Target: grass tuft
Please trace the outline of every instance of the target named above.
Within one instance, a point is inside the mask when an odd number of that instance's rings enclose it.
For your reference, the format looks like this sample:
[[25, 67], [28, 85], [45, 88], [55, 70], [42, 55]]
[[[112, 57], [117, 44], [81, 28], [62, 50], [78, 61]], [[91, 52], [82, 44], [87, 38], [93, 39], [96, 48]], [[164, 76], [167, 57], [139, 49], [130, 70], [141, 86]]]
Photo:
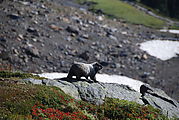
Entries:
[[41, 79], [46, 79], [43, 77], [39, 77], [38, 75], [34, 75], [30, 73], [14, 72], [6, 71], [0, 71], [0, 78], [15, 78], [19, 79], [17, 78], [22, 79], [28, 78]]

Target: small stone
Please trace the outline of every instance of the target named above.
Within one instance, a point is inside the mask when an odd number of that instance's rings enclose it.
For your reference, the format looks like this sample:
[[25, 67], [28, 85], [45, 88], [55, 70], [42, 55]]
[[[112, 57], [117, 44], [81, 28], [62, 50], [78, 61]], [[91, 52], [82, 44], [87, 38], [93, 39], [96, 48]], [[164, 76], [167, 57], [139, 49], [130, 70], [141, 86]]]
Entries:
[[127, 57], [128, 55], [126, 51], [121, 51], [119, 54], [120, 57]]
[[14, 13], [13, 14], [9, 14], [8, 17], [14, 20], [16, 20], [20, 18], [20, 16], [18, 14]]
[[66, 39], [67, 41], [71, 41], [72, 39], [69, 35]]
[[144, 60], [148, 59], [148, 58], [147, 54], [143, 54], [142, 57]]
[[87, 34], [83, 34], [82, 37], [86, 39], [90, 38], [89, 37], [89, 35]]
[[10, 55], [8, 51], [0, 51], [0, 56], [2, 60], [8, 60], [10, 57]]
[[103, 66], [108, 66], [109, 64], [109, 62], [104, 61], [100, 61], [102, 62], [98, 62]]
[[71, 33], [73, 33], [77, 35], [79, 34], [79, 28], [75, 26], [71, 26], [71, 25], [67, 27], [66, 30]]
[[23, 39], [24, 39], [23, 35], [21, 33], [20, 35], [19, 33], [18, 38]]
[[13, 53], [15, 54], [19, 54], [18, 50], [17, 49], [13, 49]]
[[73, 37], [76, 37], [76, 34], [75, 33], [71, 33], [72, 38]]
[[118, 48], [122, 48], [123, 47], [122, 44], [119, 44], [115, 46]]
[[85, 43], [87, 40], [81, 37], [77, 38], [77, 42], [78, 41], [82, 43]]
[[29, 5], [30, 3], [31, 2], [19, 1], [22, 5]]
[[53, 24], [49, 26], [49, 27], [55, 31], [64, 30], [62, 28], [57, 26]]
[[37, 30], [35, 28], [29, 27], [27, 30], [28, 32], [33, 34], [37, 36], [39, 36], [39, 34]]
[[31, 39], [34, 41], [32, 42], [37, 42], [37, 39], [35, 38]]
[[110, 30], [112, 33], [113, 31], [113, 33], [118, 31], [117, 28], [112, 28], [111, 26]]
[[109, 35], [109, 38], [116, 41], [118, 39], [114, 36], [112, 35]]
[[88, 23], [88, 24], [92, 25], [96, 24], [94, 22], [89, 20]]
[[6, 42], [7, 41], [4, 37], [0, 37], [0, 42]]
[[145, 72], [141, 75], [141, 78], [148, 78], [150, 74], [151, 73]]
[[69, 19], [66, 18], [62, 18], [63, 22], [70, 23]]
[[122, 33], [120, 34], [127, 35], [127, 32], [123, 31], [124, 32], [120, 32]]
[[101, 16], [99, 16], [96, 18], [100, 21], [103, 21], [105, 19]]
[[79, 55], [79, 57], [87, 61], [88, 59], [89, 61], [89, 52], [87, 51], [84, 52]]
[[32, 46], [29, 46], [25, 48], [25, 50], [28, 56], [29, 55], [30, 55], [34, 57], [39, 57], [40, 53], [39, 55], [39, 51], [36, 47]]

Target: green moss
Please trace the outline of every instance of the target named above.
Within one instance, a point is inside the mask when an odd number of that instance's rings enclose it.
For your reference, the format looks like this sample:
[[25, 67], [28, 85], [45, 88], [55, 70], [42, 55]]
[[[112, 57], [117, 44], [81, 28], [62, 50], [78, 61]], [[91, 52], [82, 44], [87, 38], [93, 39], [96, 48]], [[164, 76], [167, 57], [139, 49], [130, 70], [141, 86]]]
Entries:
[[157, 109], [155, 109], [151, 106], [146, 106], [138, 104], [134, 102], [130, 102], [125, 100], [121, 100], [117, 99], [107, 98], [105, 101], [104, 106], [103, 104], [104, 114], [105, 116], [111, 119], [116, 119], [120, 118], [125, 120], [128, 119], [147, 119], [151, 120], [158, 119], [162, 118], [162, 120], [169, 119], [166, 116], [162, 115], [161, 111]]
[[49, 87], [40, 85], [24, 84], [16, 84], [12, 83], [0, 82], [0, 107], [1, 105], [0, 114], [0, 118], [7, 119], [12, 116], [19, 117], [16, 115], [25, 116], [31, 115], [31, 111], [32, 107], [36, 104], [41, 104], [48, 108], [55, 108], [60, 110], [64, 110], [65, 108], [61, 106], [67, 106], [68, 103], [64, 101], [68, 101], [72, 98], [59, 89], [55, 87]]
[[162, 28], [165, 24], [165, 22], [159, 19], [152, 16], [148, 15], [145, 13], [128, 4], [123, 2], [119, 0], [78, 0], [79, 3], [84, 3], [82, 2], [89, 1], [96, 2], [97, 4], [91, 6], [91, 8], [93, 11], [101, 9], [104, 13], [110, 16], [118, 18], [121, 18], [128, 22], [136, 24], [143, 24], [143, 25], [155, 28]]
[[39, 77], [38, 75], [34, 75], [29, 73], [15, 72], [4, 71], [0, 71], [0, 78], [15, 78], [19, 79], [17, 78], [21, 79], [28, 78], [41, 79], [46, 79], [43, 77]]

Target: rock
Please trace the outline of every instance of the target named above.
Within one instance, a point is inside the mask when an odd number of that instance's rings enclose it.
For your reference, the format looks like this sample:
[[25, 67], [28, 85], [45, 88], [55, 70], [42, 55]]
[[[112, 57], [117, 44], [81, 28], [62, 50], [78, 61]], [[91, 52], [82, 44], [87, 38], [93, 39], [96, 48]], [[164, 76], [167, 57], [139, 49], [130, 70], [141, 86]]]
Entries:
[[18, 37], [20, 40], [24, 39], [24, 36], [21, 34], [19, 34]]
[[0, 58], [3, 60], [8, 60], [10, 57], [10, 52], [6, 51], [2, 50], [4, 51], [0, 51]]
[[97, 16], [97, 18], [99, 21], [103, 21], [104, 20], [103, 16]]
[[111, 63], [108, 62], [103, 61], [99, 62], [102, 66], [107, 66]]
[[142, 76], [140, 77], [144, 79], [149, 77], [150, 73], [146, 72], [145, 72], [141, 75]]
[[80, 37], [76, 39], [78, 40], [76, 41], [83, 43], [85, 43], [87, 40], [81, 37]]
[[39, 57], [40, 53], [39, 55], [39, 50], [34, 46], [29, 46], [25, 48], [25, 51], [27, 55], [30, 55], [34, 57]]
[[77, 16], [73, 16], [71, 19], [75, 21], [81, 25], [83, 25], [83, 24], [82, 20], [78, 17]]
[[34, 28], [30, 27], [27, 29], [28, 32], [33, 34], [34, 35], [39, 37], [40, 36], [38, 30]]
[[111, 35], [108, 36], [108, 37], [113, 40], [117, 41], [117, 38], [115, 36]]
[[4, 37], [0, 37], [0, 42], [7, 42], [7, 41]]
[[43, 80], [43, 84], [50, 86], [55, 86], [63, 90], [66, 94], [70, 95], [76, 99], [81, 100], [81, 98], [79, 94], [78, 89], [71, 83], [66, 81], [58, 80], [60, 81], [55, 80], [45, 79]]
[[71, 41], [72, 39], [69, 35], [66, 39], [67, 41]]
[[64, 29], [53, 24], [49, 26], [49, 27], [55, 31], [59, 31]]
[[163, 113], [164, 114], [168, 116], [169, 117], [175, 117], [179, 118], [179, 103], [168, 96], [165, 92], [161, 90], [156, 88], [152, 88], [150, 85], [146, 84], [145, 84], [140, 87], [140, 92], [142, 95], [142, 99], [146, 105], [147, 104], [148, 104], [156, 108], [160, 109]]
[[19, 54], [18, 50], [14, 48], [13, 51], [14, 54]]
[[19, 3], [21, 3], [23, 5], [29, 5], [30, 3], [31, 2], [19, 1]]
[[88, 24], [93, 25], [94, 25], [96, 24], [92, 21], [88, 20]]
[[125, 100], [132, 101], [136, 102], [140, 104], [142, 104], [144, 103], [140, 100], [141, 94], [132, 89], [128, 86], [126, 85], [122, 85], [114, 83], [106, 83], [102, 86], [104, 86], [106, 91], [107, 91], [106, 97], [115, 98], [121, 99]]
[[126, 51], [120, 51], [119, 56], [122, 57], [127, 57], [128, 55]]
[[10, 14], [9, 13], [8, 17], [14, 20], [16, 20], [20, 18], [20, 16], [18, 14], [14, 13]]
[[142, 57], [144, 60], [148, 59], [148, 58], [147, 54], [143, 54]]
[[62, 18], [63, 21], [67, 23], [70, 23], [70, 20], [67, 18]]
[[30, 78], [25, 79], [21, 80], [27, 83], [37, 84], [42, 85], [42, 80]]
[[89, 35], [88, 34], [84, 34], [80, 37], [87, 39], [89, 39]]
[[110, 32], [114, 32], [113, 33], [118, 31], [118, 29], [116, 28], [110, 27]]
[[121, 34], [125, 35], [129, 34], [125, 31], [121, 32]]
[[75, 26], [70, 25], [70, 26], [67, 27], [66, 30], [71, 33], [73, 33], [77, 35], [79, 34], [79, 28]]
[[90, 57], [89, 56], [89, 52], [87, 51], [84, 52], [79, 55], [79, 57], [87, 61], [87, 59], [88, 61]]

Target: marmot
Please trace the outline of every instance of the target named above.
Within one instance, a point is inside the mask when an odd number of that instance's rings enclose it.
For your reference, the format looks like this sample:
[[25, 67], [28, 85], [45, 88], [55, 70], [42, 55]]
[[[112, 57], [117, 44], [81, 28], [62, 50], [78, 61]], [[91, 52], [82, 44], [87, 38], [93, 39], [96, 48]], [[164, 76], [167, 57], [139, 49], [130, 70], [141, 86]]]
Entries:
[[95, 76], [98, 71], [102, 69], [102, 65], [100, 65], [100, 64], [96, 62], [89, 64], [78, 62], [74, 62], [74, 63], [71, 67], [69, 72], [67, 78], [73, 78], [71, 77], [76, 76], [76, 79], [80, 79], [81, 77], [85, 77], [87, 80], [89, 76], [92, 80], [96, 81], [96, 77]]

